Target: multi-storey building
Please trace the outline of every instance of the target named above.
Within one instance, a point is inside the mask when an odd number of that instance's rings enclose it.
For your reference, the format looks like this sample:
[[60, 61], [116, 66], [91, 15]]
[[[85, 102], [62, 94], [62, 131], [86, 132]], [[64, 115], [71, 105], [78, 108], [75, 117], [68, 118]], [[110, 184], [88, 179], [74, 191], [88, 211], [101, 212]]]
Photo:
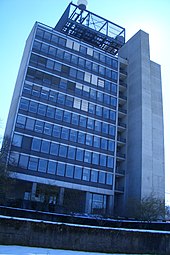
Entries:
[[151, 194], [164, 198], [164, 164], [163, 123], [160, 66], [150, 61], [149, 52], [149, 39], [147, 34], [141, 30], [125, 44], [125, 29], [97, 15], [86, 10], [84, 5], [76, 6], [71, 2], [54, 29], [39, 23], [35, 24], [27, 40], [14, 92], [6, 128], [5, 136], [10, 137], [12, 143], [10, 156], [13, 160], [12, 176], [17, 179], [17, 186], [15, 190], [15, 198], [22, 201], [22, 206], [28, 206], [27, 202], [32, 200], [39, 209], [45, 200], [45, 194], [48, 190], [48, 203], [53, 203], [53, 210], [58, 211], [105, 214], [126, 215], [131, 203]]

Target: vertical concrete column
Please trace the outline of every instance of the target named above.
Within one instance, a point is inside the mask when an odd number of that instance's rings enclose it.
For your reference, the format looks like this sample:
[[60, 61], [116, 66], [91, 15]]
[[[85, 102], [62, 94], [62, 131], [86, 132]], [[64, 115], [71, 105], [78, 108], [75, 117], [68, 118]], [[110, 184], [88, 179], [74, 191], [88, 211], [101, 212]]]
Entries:
[[37, 183], [32, 183], [31, 197], [31, 200], [35, 200], [35, 196], [37, 187]]
[[92, 203], [91, 198], [91, 193], [90, 192], [86, 192], [85, 203], [85, 213], [90, 214], [91, 212], [91, 201]]
[[59, 190], [58, 200], [58, 204], [59, 206], [63, 206], [64, 196], [64, 190], [65, 190], [62, 186]]
[[114, 196], [108, 196], [107, 201], [107, 214], [109, 215], [113, 215], [114, 207]]

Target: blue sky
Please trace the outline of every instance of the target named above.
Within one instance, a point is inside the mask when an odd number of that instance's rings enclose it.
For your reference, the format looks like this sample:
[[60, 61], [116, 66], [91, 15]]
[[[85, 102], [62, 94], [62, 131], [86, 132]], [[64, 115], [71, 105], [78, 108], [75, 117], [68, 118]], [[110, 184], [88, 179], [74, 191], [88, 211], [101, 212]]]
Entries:
[[[169, 66], [170, 52], [169, 48], [170, 42], [170, 0], [107, 0], [103, 1], [99, 0], [88, 0], [88, 10], [106, 18], [111, 21], [121, 26], [126, 28], [126, 40], [133, 36], [137, 31], [141, 29], [150, 34], [150, 48], [151, 60], [161, 64], [162, 72], [162, 77], [164, 112], [165, 142], [165, 158], [166, 180], [166, 199], [170, 201], [170, 119], [169, 115], [170, 111], [170, 70]], [[66, 0], [0, 0], [0, 22], [1, 26], [0, 53], [0, 68], [1, 72], [0, 77], [0, 114], [1, 124], [0, 133], [1, 137], [3, 134], [11, 100], [14, 87], [18, 71], [26, 40], [35, 22], [38, 21], [48, 25], [54, 27], [70, 1]], [[77, 4], [77, 0], [74, 0], [73, 3]]]

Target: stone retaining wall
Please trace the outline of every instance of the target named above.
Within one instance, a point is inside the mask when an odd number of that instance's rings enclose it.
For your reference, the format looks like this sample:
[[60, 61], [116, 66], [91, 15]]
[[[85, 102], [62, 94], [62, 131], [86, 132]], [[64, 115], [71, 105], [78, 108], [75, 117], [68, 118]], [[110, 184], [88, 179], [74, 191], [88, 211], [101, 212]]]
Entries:
[[21, 219], [0, 216], [0, 244], [7, 245], [19, 245], [50, 248], [61, 249], [77, 250], [98, 252], [119, 253], [131, 253], [164, 254], [170, 254], [170, 231], [131, 230], [125, 229], [108, 228], [87, 226], [49, 222], [33, 220]]

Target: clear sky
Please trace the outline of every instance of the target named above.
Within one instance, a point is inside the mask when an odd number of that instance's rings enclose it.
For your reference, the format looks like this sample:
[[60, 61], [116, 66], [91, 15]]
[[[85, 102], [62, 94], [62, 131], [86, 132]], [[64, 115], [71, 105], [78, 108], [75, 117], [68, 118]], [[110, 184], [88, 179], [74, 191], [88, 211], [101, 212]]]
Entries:
[[[89, 10], [121, 26], [126, 28], [126, 40], [133, 36], [138, 30], [142, 29], [150, 35], [150, 50], [151, 60], [152, 60], [160, 64], [162, 69], [162, 78], [163, 94], [165, 141], [165, 159], [166, 181], [166, 200], [170, 201], [170, 120], [170, 67], [170, 4], [169, 0], [99, 0], [88, 0], [88, 10]], [[38, 21], [47, 25], [54, 27], [70, 1], [68, 0], [0, 0], [0, 24], [1, 28], [0, 51], [0, 116], [1, 122], [0, 135], [3, 135], [15, 83], [26, 40], [35, 22]], [[77, 0], [71, 1], [76, 4]]]

